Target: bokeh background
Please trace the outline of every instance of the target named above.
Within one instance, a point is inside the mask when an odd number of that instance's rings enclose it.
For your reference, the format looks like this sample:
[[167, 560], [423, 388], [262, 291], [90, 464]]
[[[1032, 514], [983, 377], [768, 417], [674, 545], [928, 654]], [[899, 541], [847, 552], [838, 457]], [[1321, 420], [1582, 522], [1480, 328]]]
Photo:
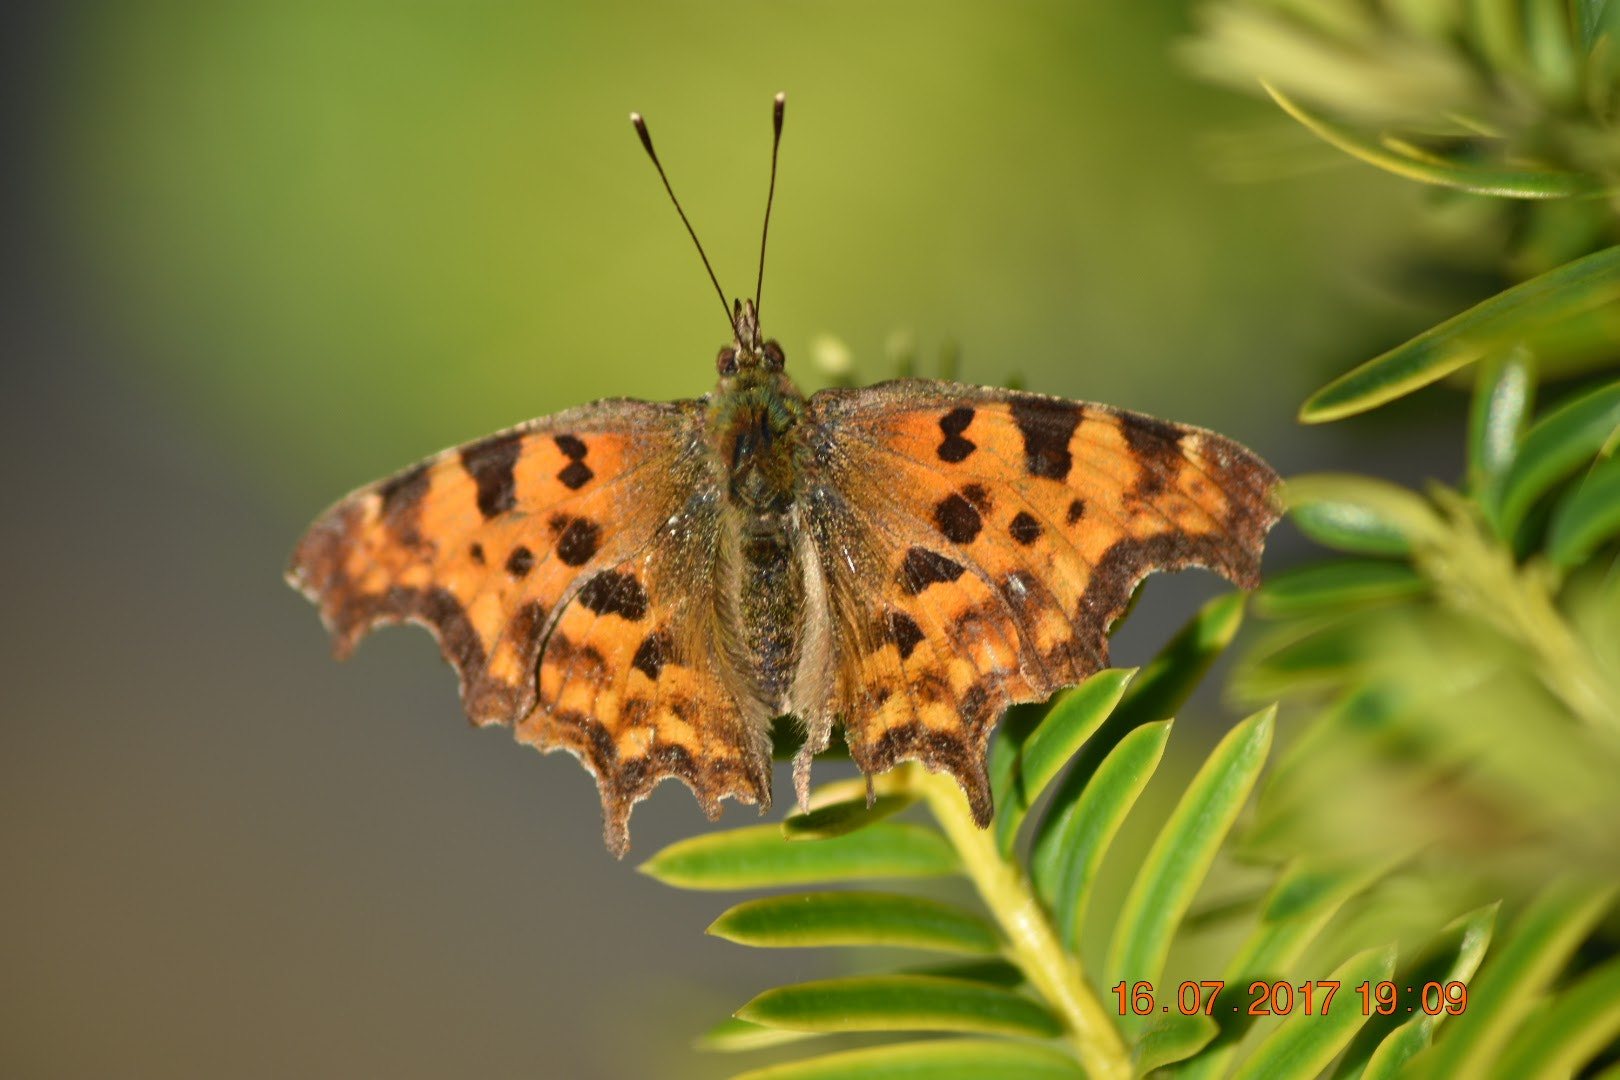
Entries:
[[[947, 341], [961, 348], [961, 377], [1135, 407], [1233, 434], [1291, 473], [1342, 463], [1354, 438], [1366, 471], [1448, 475], [1452, 467], [1392, 426], [1369, 463], [1365, 425], [1302, 432], [1291, 417], [1311, 388], [1429, 322], [1433, 313], [1370, 284], [1408, 249], [1412, 190], [1312, 145], [1267, 105], [1194, 81], [1175, 60], [1193, 19], [1186, 3], [1017, 3], [205, 4], [10, 5], [0, 43], [5, 282], [0, 344], [0, 545], [5, 579], [0, 691], [0, 1074], [10, 1077], [715, 1076], [737, 1066], [690, 1050], [689, 1038], [764, 986], [833, 970], [837, 958], [758, 954], [702, 936], [722, 898], [673, 892], [634, 872], [637, 859], [708, 825], [680, 785], [666, 785], [634, 815], [634, 851], [622, 864], [602, 851], [594, 785], [569, 756], [540, 757], [462, 721], [453, 678], [421, 631], [382, 632], [345, 665], [333, 664], [315, 614], [280, 578], [300, 528], [336, 496], [434, 451], [524, 419], [602, 396], [691, 397], [710, 388], [714, 350], [729, 336], [708, 282], [626, 120], [640, 109], [728, 292], [751, 289], [768, 166], [770, 95], [790, 95], [762, 310], [806, 390], [827, 382], [808, 360], [816, 335], [840, 337], [866, 382], [892, 373], [895, 341], [912, 341], [924, 372]], [[1117, 641], [1118, 662], [1139, 661], [1218, 584], [1196, 573], [1156, 584]], [[1271, 559], [1286, 564], [1293, 541], [1284, 529]]]

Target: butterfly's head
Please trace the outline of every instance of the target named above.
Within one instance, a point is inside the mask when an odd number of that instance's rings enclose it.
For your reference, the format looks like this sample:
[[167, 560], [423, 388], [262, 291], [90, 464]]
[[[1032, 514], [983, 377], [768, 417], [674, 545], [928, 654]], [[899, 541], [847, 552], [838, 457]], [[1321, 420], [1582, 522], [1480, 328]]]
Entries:
[[734, 340], [720, 350], [716, 360], [717, 371], [723, 380], [748, 372], [760, 372], [771, 375], [780, 374], [785, 368], [785, 356], [779, 344], [773, 339], [762, 340], [759, 333], [757, 309], [752, 301], [734, 301], [733, 318]]

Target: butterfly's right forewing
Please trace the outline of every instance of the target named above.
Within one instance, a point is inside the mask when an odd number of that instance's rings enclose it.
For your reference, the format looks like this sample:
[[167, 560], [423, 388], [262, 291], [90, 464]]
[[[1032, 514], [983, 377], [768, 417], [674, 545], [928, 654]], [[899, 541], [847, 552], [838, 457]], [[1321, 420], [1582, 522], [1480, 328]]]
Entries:
[[288, 578], [318, 604], [342, 655], [375, 624], [410, 621], [428, 626], [461, 676], [464, 706], [476, 724], [513, 724], [518, 738], [544, 750], [567, 749], [595, 773], [602, 794], [607, 844], [619, 855], [627, 848], [629, 809], [665, 776], [682, 778], [712, 816], [724, 797], [769, 803], [769, 748], [766, 734], [744, 719], [714, 657], [713, 585], [722, 517], [720, 490], [705, 439], [703, 402], [650, 403], [615, 399], [546, 417], [438, 456], [338, 502], [312, 526], [295, 551]]

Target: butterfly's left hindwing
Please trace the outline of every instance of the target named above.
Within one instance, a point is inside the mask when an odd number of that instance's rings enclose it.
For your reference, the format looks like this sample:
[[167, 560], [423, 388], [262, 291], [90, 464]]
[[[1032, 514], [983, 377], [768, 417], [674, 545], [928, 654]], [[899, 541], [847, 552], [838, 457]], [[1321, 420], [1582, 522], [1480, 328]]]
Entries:
[[1108, 665], [1108, 627], [1122, 614], [1137, 583], [1150, 571], [1203, 565], [1248, 588], [1257, 584], [1264, 536], [1279, 515], [1271, 495], [1278, 477], [1250, 451], [1217, 434], [1103, 406], [1022, 393], [919, 380], [903, 380], [863, 389], [822, 391], [809, 401], [813, 471], [806, 479], [807, 515], [833, 613], [834, 700], [820, 716], [811, 716], [809, 750], [819, 748], [833, 719], [842, 720], [852, 757], [863, 770], [877, 773], [909, 759], [956, 776], [982, 826], [992, 814], [985, 758], [990, 731], [1007, 705], [1043, 699]]
[[318, 605], [342, 656], [376, 624], [409, 621], [428, 626], [461, 677], [463, 705], [474, 723], [514, 725], [517, 737], [544, 750], [568, 749], [595, 774], [602, 794], [607, 845], [621, 856], [628, 846], [627, 822], [631, 806], [667, 775], [685, 780], [712, 817], [725, 797], [769, 804], [768, 736], [744, 718], [711, 658], [713, 571], [721, 528], [719, 488], [703, 436], [703, 402], [650, 403], [617, 399], [570, 410], [444, 453], [346, 498], [317, 520], [295, 550], [288, 578]]

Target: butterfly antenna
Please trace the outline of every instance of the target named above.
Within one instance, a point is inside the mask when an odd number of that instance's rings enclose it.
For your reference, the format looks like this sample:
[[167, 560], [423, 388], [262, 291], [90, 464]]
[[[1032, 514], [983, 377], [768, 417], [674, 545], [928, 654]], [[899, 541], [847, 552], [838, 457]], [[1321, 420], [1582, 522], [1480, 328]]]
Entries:
[[778, 152], [783, 126], [785, 106], [785, 93], [779, 93], [774, 97], [773, 118], [774, 133], [767, 204], [762, 232], [761, 247], [755, 297], [756, 319], [759, 312], [765, 254], [771, 210], [774, 199], [774, 186], [776, 177]]
[[674, 193], [670, 183], [655, 151], [645, 121], [638, 112], [632, 112], [629, 117], [640, 138], [642, 145], [655, 166], [668, 194], [697, 249], [707, 272], [721, 300], [728, 324], [732, 326], [734, 335], [738, 332], [737, 324], [716, 276], [691, 224]]

